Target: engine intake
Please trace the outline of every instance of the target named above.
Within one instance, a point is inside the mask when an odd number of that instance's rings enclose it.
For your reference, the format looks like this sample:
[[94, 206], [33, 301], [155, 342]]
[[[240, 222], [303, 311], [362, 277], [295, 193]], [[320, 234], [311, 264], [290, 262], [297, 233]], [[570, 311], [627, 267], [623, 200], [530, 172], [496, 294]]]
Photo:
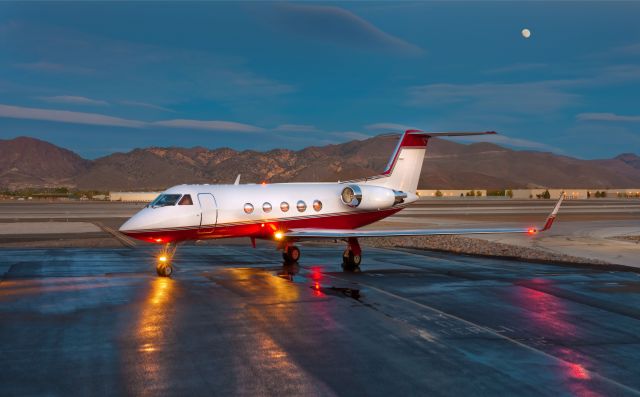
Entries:
[[346, 187], [342, 190], [341, 197], [343, 203], [349, 206], [354, 208], [359, 206], [362, 200], [362, 191], [358, 185], [351, 185]]
[[403, 202], [407, 198], [407, 194], [403, 192], [378, 186], [356, 185], [349, 185], [343, 188], [340, 196], [343, 203], [349, 207], [363, 209], [386, 209]]

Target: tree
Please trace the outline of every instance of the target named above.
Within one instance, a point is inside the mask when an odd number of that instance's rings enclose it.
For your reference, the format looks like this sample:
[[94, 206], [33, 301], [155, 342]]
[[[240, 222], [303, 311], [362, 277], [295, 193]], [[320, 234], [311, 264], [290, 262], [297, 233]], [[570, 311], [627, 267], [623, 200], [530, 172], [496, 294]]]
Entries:
[[438, 189], [435, 193], [435, 196], [438, 197], [442, 197], [443, 195], [443, 193], [439, 190]]
[[587, 191], [587, 198], [590, 198], [591, 196], [591, 195], [590, 191]]
[[513, 198], [513, 191], [510, 189], [509, 188], [506, 192], [506, 196], [510, 197], [508, 198]]
[[546, 199], [550, 199], [550, 195], [551, 197], [549, 190], [548, 192], [548, 188], [542, 195], [542, 198]]
[[478, 190], [477, 192], [476, 190], [476, 195], [477, 197], [481, 197], [482, 196], [482, 192]]

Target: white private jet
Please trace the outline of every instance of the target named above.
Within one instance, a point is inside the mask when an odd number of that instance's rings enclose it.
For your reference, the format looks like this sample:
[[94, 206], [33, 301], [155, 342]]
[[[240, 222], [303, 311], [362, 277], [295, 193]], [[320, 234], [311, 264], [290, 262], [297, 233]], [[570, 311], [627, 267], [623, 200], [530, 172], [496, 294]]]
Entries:
[[416, 191], [428, 140], [432, 137], [495, 134], [495, 132], [453, 132], [431, 133], [410, 129], [402, 135], [385, 171], [379, 175], [362, 179], [333, 183], [305, 183], [239, 184], [239, 178], [234, 185], [180, 185], [169, 188], [121, 226], [120, 231], [128, 236], [145, 241], [165, 245], [157, 261], [157, 275], [168, 277], [173, 273], [172, 258], [178, 243], [185, 241], [249, 236], [255, 248], [255, 239], [273, 240], [282, 251], [285, 263], [296, 263], [300, 257], [300, 250], [294, 245], [296, 241], [316, 239], [342, 239], [348, 244], [343, 254], [343, 269], [354, 270], [361, 264], [362, 252], [357, 237], [374, 237], [504, 233], [534, 234], [550, 229], [562, 202], [562, 195], [542, 228], [425, 229], [403, 230], [362, 230], [358, 229], [396, 213], [417, 200]]

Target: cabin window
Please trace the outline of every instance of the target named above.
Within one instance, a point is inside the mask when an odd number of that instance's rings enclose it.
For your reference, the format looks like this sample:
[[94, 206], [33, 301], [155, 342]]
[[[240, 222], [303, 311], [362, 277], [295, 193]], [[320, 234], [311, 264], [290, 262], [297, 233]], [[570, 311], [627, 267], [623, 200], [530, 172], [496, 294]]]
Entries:
[[254, 210], [254, 208], [252, 204], [250, 203], [245, 203], [244, 206], [244, 212], [248, 214], [252, 213]]
[[181, 196], [180, 194], [161, 194], [152, 202], [151, 202], [149, 206], [153, 208], [168, 206], [173, 206], [177, 203]]
[[290, 208], [289, 203], [284, 201], [280, 203], [280, 208], [282, 212], [288, 212]]
[[299, 212], [303, 212], [305, 211], [307, 207], [306, 203], [302, 200], [299, 200], [296, 205], [297, 209]]
[[321, 210], [323, 205], [322, 206], [322, 202], [319, 200], [314, 200], [313, 205], [314, 210], [317, 212]]
[[266, 213], [268, 213], [272, 211], [272, 206], [269, 202], [265, 202], [262, 207], [263, 211]]
[[188, 194], [187, 194], [183, 196], [178, 203], [178, 205], [193, 205], [193, 202], [191, 196]]

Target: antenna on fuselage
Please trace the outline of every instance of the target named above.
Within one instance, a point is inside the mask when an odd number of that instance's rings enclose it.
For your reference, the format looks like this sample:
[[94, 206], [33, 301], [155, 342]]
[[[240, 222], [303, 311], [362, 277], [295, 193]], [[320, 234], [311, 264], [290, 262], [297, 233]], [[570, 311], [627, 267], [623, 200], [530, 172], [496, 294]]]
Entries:
[[237, 178], [235, 180], [234, 185], [239, 185], [240, 181], [241, 174], [238, 174]]

